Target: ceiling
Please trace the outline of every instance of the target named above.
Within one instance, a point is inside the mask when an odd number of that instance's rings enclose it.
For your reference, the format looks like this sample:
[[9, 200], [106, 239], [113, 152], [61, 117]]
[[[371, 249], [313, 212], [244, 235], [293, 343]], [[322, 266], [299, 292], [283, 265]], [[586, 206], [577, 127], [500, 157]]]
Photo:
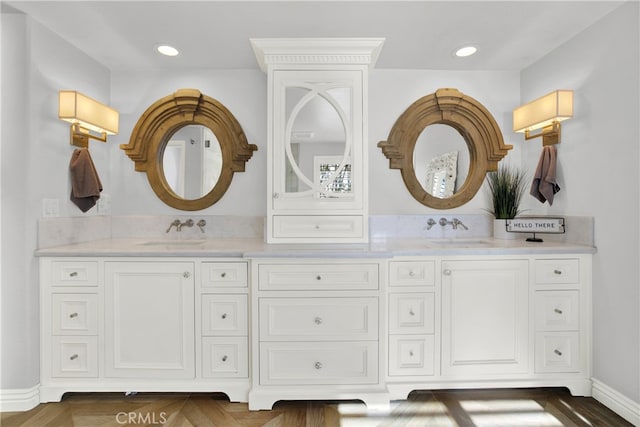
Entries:
[[[621, 5], [623, 1], [415, 1], [390, 0], [386, 1], [311, 1], [307, 0], [279, 1], [46, 1], [2, 1], [3, 12], [24, 12], [112, 70], [170, 68], [258, 69], [258, 65], [249, 42], [249, 38], [290, 37], [382, 37], [386, 39], [375, 68], [471, 70], [520, 70], [536, 61]], [[176, 46], [182, 52], [176, 58], [163, 57], [155, 52], [154, 45], [166, 43]], [[466, 58], [454, 58], [452, 50], [466, 44], [476, 45], [479, 49], [476, 55]]]

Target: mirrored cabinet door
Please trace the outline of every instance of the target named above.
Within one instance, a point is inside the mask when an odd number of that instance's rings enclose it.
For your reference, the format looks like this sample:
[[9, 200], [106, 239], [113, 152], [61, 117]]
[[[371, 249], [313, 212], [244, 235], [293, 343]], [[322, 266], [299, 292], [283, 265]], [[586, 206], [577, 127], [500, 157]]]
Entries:
[[353, 210], [356, 214], [363, 208], [363, 185], [362, 142], [362, 75], [360, 71], [276, 71], [274, 75], [274, 90], [277, 94], [274, 100], [274, 127], [273, 143], [272, 206], [274, 210], [296, 211], [309, 213], [319, 210]]

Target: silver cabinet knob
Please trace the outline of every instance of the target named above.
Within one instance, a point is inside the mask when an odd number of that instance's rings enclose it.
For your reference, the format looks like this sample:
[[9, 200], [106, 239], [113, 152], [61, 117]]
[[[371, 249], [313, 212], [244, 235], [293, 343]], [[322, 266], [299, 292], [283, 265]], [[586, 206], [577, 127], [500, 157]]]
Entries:
[[191, 277], [191, 273], [187, 271], [188, 272], [184, 272], [183, 275], [184, 278], [189, 278]]
[[556, 349], [555, 348], [554, 353], [558, 356], [562, 356], [562, 352], [560, 350]]
[[78, 317], [78, 313], [76, 312], [72, 313], [69, 316], [69, 318], [74, 318]]
[[317, 325], [319, 325], [323, 323], [323, 319], [321, 317], [317, 317], [314, 319], [314, 323]]
[[314, 366], [316, 370], [322, 369], [323, 366], [321, 362], [315, 362]]
[[226, 319], [227, 317], [227, 313], [223, 313], [221, 316], [222, 319]]
[[451, 270], [449, 269], [445, 269], [444, 271], [443, 269], [443, 274], [446, 276], [450, 276], [451, 274]]
[[564, 312], [561, 309], [557, 308], [556, 309], [555, 307], [554, 312], [558, 314], [562, 314]]
[[554, 269], [553, 273], [557, 275], [561, 275], [562, 274], [562, 270], [556, 269]]
[[414, 312], [413, 308], [410, 308], [409, 312], [410, 316], [415, 316], [415, 312]]
[[321, 279], [322, 281], [322, 277], [319, 275], [317, 275], [316, 278], [316, 280], [320, 281]]
[[72, 272], [68, 275], [71, 277], [76, 277], [78, 276], [78, 272], [74, 271], [75, 272]]
[[225, 273], [227, 272], [222, 272], [220, 275], [221, 278], [225, 278], [227, 274]]
[[414, 271], [410, 270], [412, 271], [409, 271], [408, 275], [411, 277], [414, 277], [415, 275]]
[[79, 357], [78, 354], [74, 354], [68, 359], [73, 360], [77, 359]]
[[225, 354], [222, 358], [222, 361], [225, 362], [226, 362], [228, 358]]
[[414, 354], [413, 350], [410, 350], [409, 352], [409, 356], [413, 357], [414, 355]]

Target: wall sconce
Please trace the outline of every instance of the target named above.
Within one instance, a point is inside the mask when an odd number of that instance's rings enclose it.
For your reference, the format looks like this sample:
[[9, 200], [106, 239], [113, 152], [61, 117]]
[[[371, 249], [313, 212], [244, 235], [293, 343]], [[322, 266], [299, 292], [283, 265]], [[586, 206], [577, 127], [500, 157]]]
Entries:
[[76, 91], [71, 91], [61, 90], [59, 93], [59, 112], [58, 114], [60, 119], [71, 123], [71, 137], [70, 144], [77, 146], [87, 148], [89, 138], [98, 140], [104, 142], [107, 140], [107, 135], [114, 135], [118, 133], [119, 123], [119, 115], [118, 111]]
[[[519, 107], [513, 111], [513, 128], [514, 132], [525, 132], [525, 140], [542, 137], [543, 141], [543, 145], [551, 145], [560, 143], [560, 122], [573, 117], [573, 90], [557, 90]], [[538, 134], [531, 134], [532, 130], [542, 129]]]

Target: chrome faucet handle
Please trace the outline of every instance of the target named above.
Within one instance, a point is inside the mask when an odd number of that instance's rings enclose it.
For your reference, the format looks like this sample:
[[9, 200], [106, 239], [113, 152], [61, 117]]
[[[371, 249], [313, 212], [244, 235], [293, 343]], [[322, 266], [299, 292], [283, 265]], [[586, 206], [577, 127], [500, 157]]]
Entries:
[[452, 225], [454, 229], [457, 229], [457, 226], [460, 226], [466, 230], [468, 230], [468, 228], [462, 221], [457, 218], [454, 218], [452, 221]]
[[194, 223], [195, 222], [191, 219], [189, 219], [181, 225], [185, 226], [186, 225], [188, 227], [193, 227]]
[[172, 227], [176, 226], [177, 231], [180, 231], [181, 222], [177, 219], [171, 223], [169, 227], [166, 231], [166, 233], [169, 233]]
[[206, 221], [204, 219], [200, 219], [196, 224], [200, 229], [203, 234], [205, 231], [204, 227], [206, 226]]
[[440, 217], [439, 224], [444, 227], [445, 226], [448, 224], [450, 224], [452, 223], [445, 218], [443, 216], [441, 219]]
[[426, 230], [430, 230], [436, 223], [436, 222], [433, 218], [429, 218], [425, 227]]

